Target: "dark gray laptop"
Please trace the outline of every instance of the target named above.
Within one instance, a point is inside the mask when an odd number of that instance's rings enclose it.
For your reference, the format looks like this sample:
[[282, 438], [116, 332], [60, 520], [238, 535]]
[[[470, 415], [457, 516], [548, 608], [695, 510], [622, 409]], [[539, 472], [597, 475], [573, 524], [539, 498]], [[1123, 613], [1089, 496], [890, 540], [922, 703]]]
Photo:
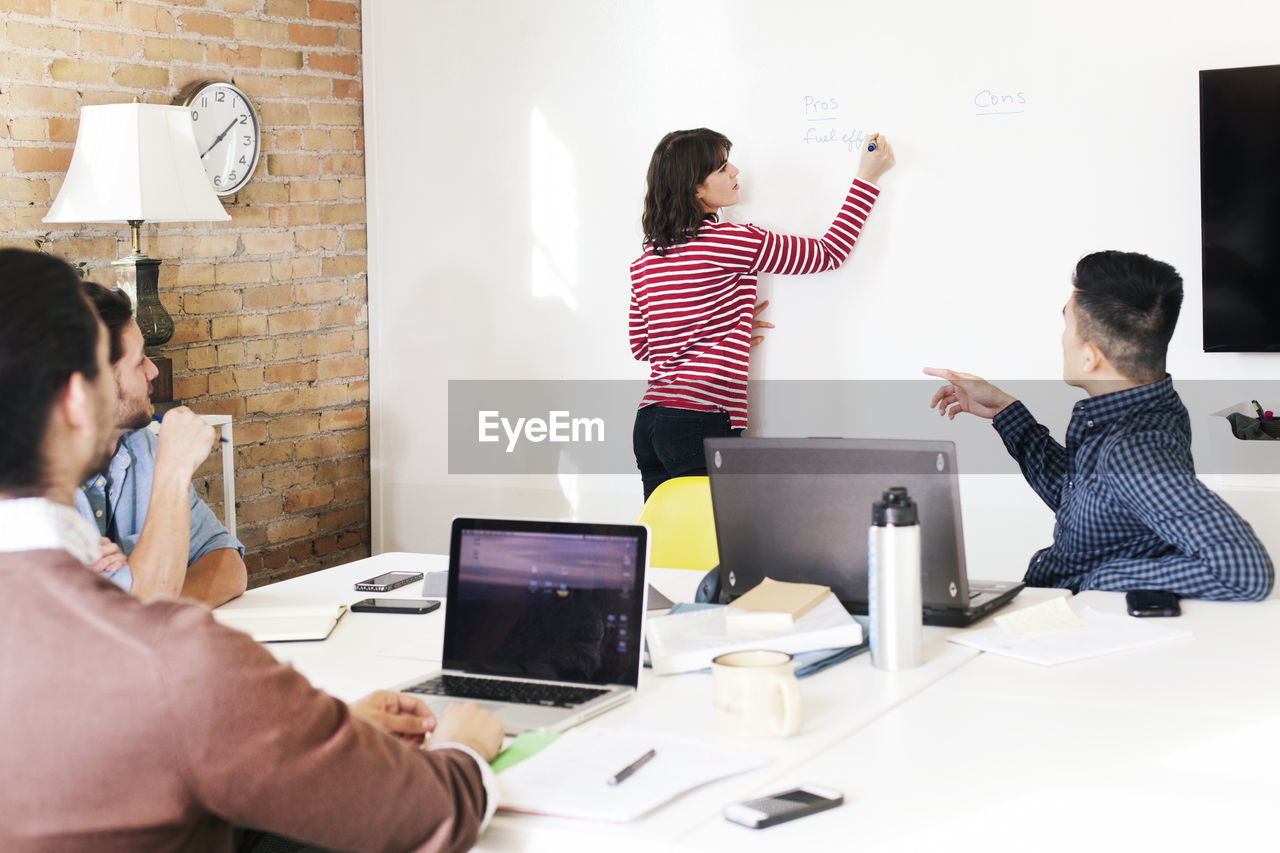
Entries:
[[455, 518], [452, 523], [442, 671], [433, 678], [413, 680], [397, 689], [422, 694], [437, 714], [452, 701], [475, 701], [502, 719], [508, 735], [534, 729], [563, 730], [632, 698], [640, 676], [649, 530], [644, 525], [579, 523], [525, 520]]
[[851, 613], [867, 613], [867, 536], [872, 506], [892, 486], [905, 486], [919, 507], [922, 556], [922, 587], [925, 624], [963, 626], [982, 618], [1010, 601], [1024, 585], [1019, 582], [972, 581], [967, 578], [954, 442], [943, 441], [823, 438], [735, 438], [706, 440], [705, 445], [719, 551], [721, 585], [731, 599], [749, 590], [765, 578], [828, 585]]

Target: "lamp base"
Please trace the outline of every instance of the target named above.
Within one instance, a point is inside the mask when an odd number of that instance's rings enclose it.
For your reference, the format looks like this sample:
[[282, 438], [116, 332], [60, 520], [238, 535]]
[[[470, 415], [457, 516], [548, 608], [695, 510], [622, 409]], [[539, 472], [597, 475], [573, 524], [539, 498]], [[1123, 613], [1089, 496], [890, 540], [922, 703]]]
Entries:
[[173, 321], [159, 300], [158, 287], [160, 260], [148, 257], [135, 251], [128, 256], [111, 262], [116, 271], [116, 286], [127, 294], [133, 303], [134, 315], [147, 346], [152, 347], [164, 344], [172, 338], [174, 331]]
[[169, 358], [148, 353], [148, 357], [158, 369], [158, 374], [151, 384], [150, 400], [157, 408], [157, 414], [162, 413], [159, 404], [167, 404], [164, 409], [171, 408], [176, 404], [173, 400], [173, 386], [172, 363]]

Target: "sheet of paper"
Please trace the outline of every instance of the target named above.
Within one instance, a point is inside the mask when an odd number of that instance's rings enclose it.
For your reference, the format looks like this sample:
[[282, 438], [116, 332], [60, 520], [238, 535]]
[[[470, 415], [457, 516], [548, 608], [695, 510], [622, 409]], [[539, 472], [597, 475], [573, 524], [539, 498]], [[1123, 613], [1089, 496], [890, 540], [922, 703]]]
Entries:
[[950, 642], [1043, 665], [1053, 665], [1130, 650], [1155, 643], [1191, 637], [1190, 630], [1127, 616], [1101, 613], [1087, 607], [1079, 614], [1086, 626], [1075, 630], [1060, 630], [1036, 636], [1018, 636], [998, 627], [975, 630], [951, 635], [947, 638]]
[[[573, 729], [531, 757], [498, 775], [502, 794], [499, 808], [504, 810], [618, 822], [634, 820], [684, 793], [709, 782], [764, 766], [768, 760], [741, 748], [721, 747], [696, 740], [651, 732], [639, 727], [602, 729]], [[655, 756], [619, 785], [609, 785], [608, 780], [652, 748]]]
[[1055, 598], [1036, 605], [996, 617], [994, 621], [1001, 628], [1011, 634], [1024, 637], [1039, 636], [1061, 630], [1085, 627], [1086, 623], [1072, 609], [1065, 598]]

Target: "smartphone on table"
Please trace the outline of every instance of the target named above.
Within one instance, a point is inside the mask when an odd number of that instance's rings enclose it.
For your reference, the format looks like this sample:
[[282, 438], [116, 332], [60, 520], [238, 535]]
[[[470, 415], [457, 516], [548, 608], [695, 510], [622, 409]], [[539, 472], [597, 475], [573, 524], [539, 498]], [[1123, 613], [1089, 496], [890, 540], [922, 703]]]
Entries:
[[354, 585], [356, 591], [386, 592], [408, 584], [423, 578], [423, 573], [419, 572], [391, 571], [359, 582]]
[[419, 614], [432, 612], [440, 607], [440, 601], [424, 599], [374, 598], [368, 598], [351, 605], [350, 609], [354, 612], [387, 613], [404, 613]]
[[843, 804], [844, 800], [842, 793], [826, 787], [808, 785], [769, 796], [727, 806], [724, 810], [724, 817], [730, 821], [755, 829], [760, 829], [833, 808]]
[[1173, 592], [1145, 590], [1131, 590], [1126, 593], [1126, 602], [1129, 615], [1137, 617], [1174, 617], [1180, 615], [1179, 596]]

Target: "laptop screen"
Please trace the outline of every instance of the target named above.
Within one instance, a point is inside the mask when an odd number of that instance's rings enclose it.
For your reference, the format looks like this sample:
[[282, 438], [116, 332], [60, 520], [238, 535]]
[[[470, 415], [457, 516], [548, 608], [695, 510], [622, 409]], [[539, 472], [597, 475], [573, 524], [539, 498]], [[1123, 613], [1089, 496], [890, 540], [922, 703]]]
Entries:
[[450, 573], [443, 656], [443, 668], [484, 674], [601, 684], [637, 685], [639, 676], [647, 531], [643, 526], [481, 519], [454, 519], [450, 552]]

